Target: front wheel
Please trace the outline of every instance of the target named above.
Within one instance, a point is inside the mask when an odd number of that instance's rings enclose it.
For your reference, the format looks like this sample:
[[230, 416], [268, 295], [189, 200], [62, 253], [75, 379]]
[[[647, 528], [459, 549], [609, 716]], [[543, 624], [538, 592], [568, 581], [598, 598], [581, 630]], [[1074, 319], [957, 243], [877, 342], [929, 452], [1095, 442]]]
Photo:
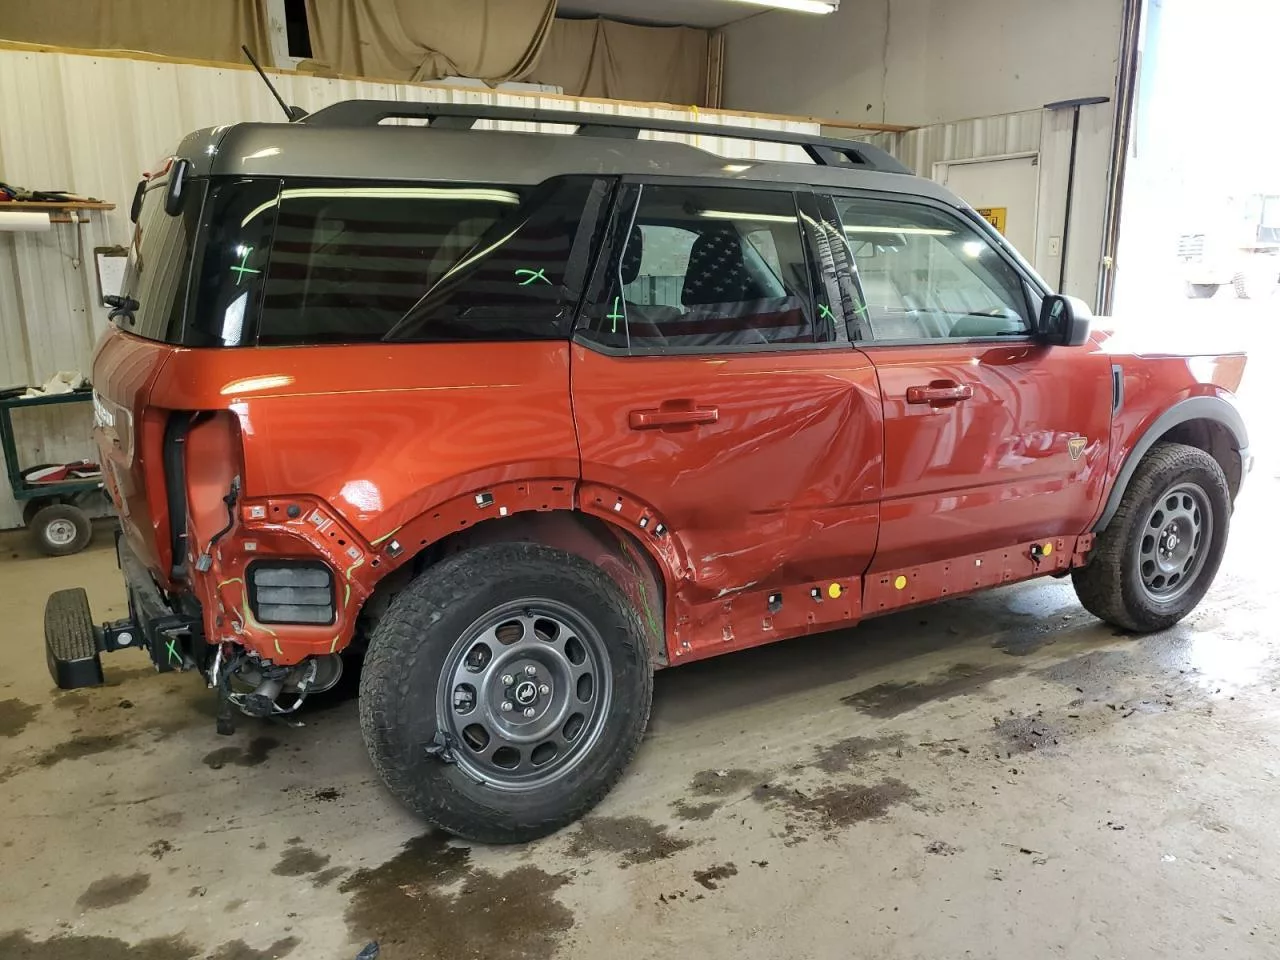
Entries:
[[1135, 632], [1154, 632], [1174, 625], [1198, 605], [1216, 575], [1227, 541], [1231, 509], [1229, 488], [1220, 465], [1204, 451], [1183, 444], [1159, 443], [1152, 448], [1138, 466], [1111, 522], [1100, 535], [1086, 567], [1072, 570], [1073, 583], [1080, 600], [1087, 610], [1105, 621]]
[[427, 821], [466, 839], [491, 843], [523, 842], [547, 835], [577, 819], [599, 802], [618, 780], [637, 749], [647, 723], [652, 696], [652, 673], [643, 624], [618, 587], [597, 568], [575, 555], [529, 543], [508, 543], [475, 548], [429, 568], [398, 596], [371, 636], [360, 685], [359, 709], [363, 734], [373, 764], [393, 794]]
[[1219, 286], [1215, 284], [1187, 283], [1187, 297], [1194, 299], [1204, 299], [1211, 298], [1218, 292]]

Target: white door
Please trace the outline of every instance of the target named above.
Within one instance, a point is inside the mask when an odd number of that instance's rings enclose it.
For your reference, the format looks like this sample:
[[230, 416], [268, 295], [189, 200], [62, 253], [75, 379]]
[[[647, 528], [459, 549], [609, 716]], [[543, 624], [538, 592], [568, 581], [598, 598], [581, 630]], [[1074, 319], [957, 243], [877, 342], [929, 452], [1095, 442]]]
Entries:
[[940, 164], [941, 182], [967, 202], [993, 221], [1002, 220], [1004, 237], [1029, 261], [1034, 262], [1039, 168], [1035, 156], [1006, 159]]

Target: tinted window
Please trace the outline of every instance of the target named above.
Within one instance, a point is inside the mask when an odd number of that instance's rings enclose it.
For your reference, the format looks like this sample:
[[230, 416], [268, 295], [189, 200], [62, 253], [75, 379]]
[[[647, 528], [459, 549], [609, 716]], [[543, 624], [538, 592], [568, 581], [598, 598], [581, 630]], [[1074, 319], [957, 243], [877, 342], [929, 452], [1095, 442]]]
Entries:
[[882, 199], [835, 197], [835, 203], [851, 248], [865, 301], [864, 333], [878, 340], [979, 337], [1021, 335], [1029, 331], [1027, 304], [1022, 280], [983, 234], [957, 217], [925, 205]]
[[435, 259], [427, 293], [389, 334], [387, 339], [422, 341], [453, 340], [523, 340], [567, 337], [581, 292], [588, 257], [595, 245], [592, 234], [609, 184], [581, 176], [548, 181], [529, 195], [517, 208], [507, 207], [467, 246]]
[[199, 255], [200, 267], [188, 319], [185, 342], [197, 346], [235, 346], [252, 341], [254, 326], [272, 253], [271, 242], [276, 220], [280, 180], [216, 180], [210, 185]]
[[617, 216], [606, 280], [588, 318], [588, 334], [603, 343], [642, 351], [753, 346], [820, 342], [835, 339], [832, 323], [816, 321], [811, 292], [811, 271], [791, 192], [659, 185], [641, 186], [633, 215]]
[[281, 196], [261, 315], [259, 342], [265, 344], [380, 340], [416, 305], [429, 288], [467, 255], [495, 224], [506, 221], [521, 205], [520, 193], [510, 188], [486, 186], [383, 186], [340, 184], [286, 184]]
[[121, 294], [138, 302], [137, 309], [118, 316], [116, 322], [122, 329], [150, 339], [175, 341], [179, 339], [194, 238], [201, 210], [203, 182], [196, 179], [187, 184], [187, 193], [182, 212], [175, 218], [164, 212], [165, 178], [150, 185], [144, 194], [142, 207], [129, 249]]

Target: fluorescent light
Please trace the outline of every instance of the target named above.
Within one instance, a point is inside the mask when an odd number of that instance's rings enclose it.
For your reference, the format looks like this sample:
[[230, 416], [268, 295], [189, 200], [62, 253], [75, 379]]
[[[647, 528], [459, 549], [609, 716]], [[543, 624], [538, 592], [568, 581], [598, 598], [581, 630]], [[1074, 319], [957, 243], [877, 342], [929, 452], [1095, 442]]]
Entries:
[[704, 210], [698, 214], [703, 218], [750, 222], [768, 222], [791, 223], [797, 222], [794, 216], [775, 215], [716, 210]]
[[828, 14], [834, 12], [838, 8], [839, 0], [739, 0], [737, 1], [755, 5], [818, 14]]
[[883, 226], [877, 225], [855, 225], [843, 227], [846, 234], [881, 234], [904, 235], [943, 236], [952, 236], [954, 232], [949, 230], [936, 228], [906, 227]]

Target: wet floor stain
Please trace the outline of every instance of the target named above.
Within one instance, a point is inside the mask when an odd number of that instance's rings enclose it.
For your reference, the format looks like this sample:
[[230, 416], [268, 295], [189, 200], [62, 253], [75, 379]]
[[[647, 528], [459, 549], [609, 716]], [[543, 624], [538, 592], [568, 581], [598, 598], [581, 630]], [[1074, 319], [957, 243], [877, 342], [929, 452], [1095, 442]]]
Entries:
[[714, 890], [718, 889], [719, 883], [730, 877], [737, 876], [738, 872], [736, 865], [732, 862], [716, 865], [702, 871], [695, 871], [692, 878], [705, 889]]
[[1101, 695], [1110, 690], [1119, 681], [1132, 680], [1139, 675], [1138, 665], [1130, 652], [1114, 650], [1095, 650], [1083, 655], [1071, 658], [1038, 671], [1039, 675], [1048, 680], [1078, 688], [1078, 692], [1087, 695]]
[[281, 856], [279, 861], [272, 869], [272, 873], [278, 876], [296, 877], [319, 872], [327, 866], [331, 856], [321, 854], [300, 845], [300, 838], [294, 838]]
[[681, 799], [677, 799], [671, 803], [672, 814], [678, 819], [691, 822], [699, 822], [709, 820], [720, 808], [722, 804], [718, 802], [712, 801], [697, 803]]
[[203, 951], [180, 937], [154, 938], [133, 945], [116, 938], [93, 936], [57, 936], [43, 941], [31, 939], [25, 932], [18, 931], [0, 936], [0, 956], [7, 960], [110, 960], [195, 960]]
[[77, 899], [77, 905], [83, 909], [102, 909], [115, 907], [134, 899], [145, 891], [150, 885], [150, 874], [139, 872], [128, 876], [112, 875], [93, 882]]
[[78, 735], [56, 745], [42, 753], [36, 761], [39, 767], [51, 767], [65, 760], [72, 760], [108, 752], [128, 743], [130, 738], [122, 734], [108, 734], [104, 735]]
[[940, 675], [923, 681], [897, 682], [885, 682], [841, 698], [841, 702], [871, 716], [881, 718], [894, 718], [931, 702], [936, 702], [974, 693], [993, 681], [1017, 672], [1017, 665], [1007, 664], [981, 666], [959, 662]]
[[244, 767], [254, 767], [260, 765], [266, 761], [274, 749], [280, 746], [280, 742], [272, 737], [254, 737], [246, 746], [227, 746], [213, 751], [203, 757], [204, 764], [212, 769], [217, 770], [229, 765]]
[[753, 786], [767, 779], [765, 775], [753, 770], [737, 768], [725, 770], [704, 770], [693, 776], [687, 791], [695, 797], [711, 799], [696, 800], [680, 797], [671, 803], [673, 815], [684, 821], [704, 821], [709, 819], [723, 804], [728, 797], [748, 790]]
[[880, 753], [894, 751], [900, 756], [904, 741], [903, 735], [887, 735], [879, 737], [850, 737], [816, 750], [816, 755], [812, 765], [818, 769], [831, 774], [849, 771], [854, 766], [862, 763]]
[[581, 820], [571, 836], [567, 852], [572, 857], [585, 858], [599, 852], [619, 855], [621, 867], [627, 867], [665, 859], [691, 846], [693, 842], [669, 835], [667, 826], [656, 824], [639, 816], [619, 817], [592, 816]]
[[783, 811], [792, 822], [790, 833], [797, 834], [801, 825], [827, 831], [883, 817], [894, 807], [917, 797], [918, 792], [897, 778], [886, 778], [876, 784], [833, 784], [809, 791], [790, 786], [765, 784], [756, 788], [752, 797], [765, 806]]
[[318, 888], [322, 888], [327, 886], [347, 872], [347, 867], [335, 866], [324, 869], [318, 872], [311, 878], [313, 887]]
[[[409, 841], [400, 854], [376, 868], [358, 870], [340, 884], [339, 891], [352, 895], [345, 917], [354, 941], [378, 940], [384, 956], [411, 955], [420, 960], [479, 958], [494, 960], [549, 960], [573, 925], [573, 915], [553, 894], [570, 881], [567, 876], [549, 874], [533, 866], [521, 866], [501, 875], [472, 866], [469, 848], [449, 845], [441, 835], [431, 833]], [[402, 945], [414, 953], [395, 952]]]
[[295, 935], [275, 941], [268, 948], [258, 949], [250, 947], [242, 939], [228, 942], [209, 955], [209, 960], [279, 960], [290, 955], [301, 941]]
[[0, 700], [0, 736], [7, 737], [15, 737], [23, 731], [39, 711], [39, 706], [26, 703], [17, 699]]

